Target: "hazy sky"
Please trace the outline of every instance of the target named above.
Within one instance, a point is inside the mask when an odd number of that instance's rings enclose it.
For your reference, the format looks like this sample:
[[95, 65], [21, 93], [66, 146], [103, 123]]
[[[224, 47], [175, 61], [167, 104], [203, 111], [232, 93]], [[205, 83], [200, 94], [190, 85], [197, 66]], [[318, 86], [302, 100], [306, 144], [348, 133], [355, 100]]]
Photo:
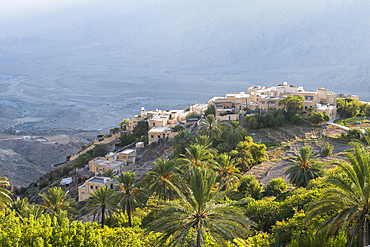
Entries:
[[1, 5], [0, 12], [0, 16], [10, 18], [16, 18], [20, 16], [30, 15], [50, 11], [57, 10], [87, 3], [95, 2], [98, 0], [0, 0]]

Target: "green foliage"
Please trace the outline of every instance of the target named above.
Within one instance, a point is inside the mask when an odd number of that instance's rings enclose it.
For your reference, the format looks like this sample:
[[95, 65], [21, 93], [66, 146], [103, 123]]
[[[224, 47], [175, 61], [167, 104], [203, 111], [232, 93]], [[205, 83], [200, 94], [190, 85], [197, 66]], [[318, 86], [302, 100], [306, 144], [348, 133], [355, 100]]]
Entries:
[[80, 168], [81, 168], [88, 164], [88, 163], [92, 158], [90, 154], [86, 153], [79, 155], [79, 157], [75, 160], [74, 165], [75, 167]]
[[142, 136], [148, 135], [147, 134], [149, 129], [148, 124], [148, 122], [144, 120], [140, 120], [136, 123], [138, 124], [133, 128], [133, 135], [134, 133], [135, 137], [140, 138]]
[[114, 177], [120, 184], [120, 188], [121, 192], [120, 196], [121, 198], [119, 203], [123, 212], [127, 212], [128, 217], [129, 221], [129, 226], [132, 227], [131, 215], [134, 211], [137, 206], [143, 208], [148, 198], [145, 190], [141, 189], [139, 185], [135, 181], [137, 174], [130, 171], [126, 172], [122, 172], [121, 176]]
[[220, 128], [220, 126], [218, 122], [215, 118], [214, 115], [207, 115], [206, 117], [200, 124], [199, 132], [200, 134], [209, 136], [211, 139], [216, 137], [221, 133]]
[[308, 118], [308, 122], [312, 124], [319, 124], [325, 121], [329, 121], [330, 119], [329, 115], [326, 113], [319, 112], [315, 110], [314, 110], [310, 112]]
[[318, 154], [313, 155], [311, 146], [304, 146], [300, 148], [300, 151], [295, 153], [295, 156], [290, 157], [289, 160], [294, 162], [286, 168], [286, 172], [284, 174], [288, 175], [290, 183], [291, 183], [298, 187], [306, 187], [311, 179], [314, 179], [323, 175], [324, 172], [322, 164], [317, 162], [319, 160], [316, 158]]
[[197, 115], [193, 113], [186, 115], [186, 121], [188, 121], [188, 119], [195, 118], [197, 118]]
[[258, 180], [254, 177], [256, 176], [248, 175], [244, 175], [240, 180], [240, 184], [238, 188], [238, 191], [243, 194], [247, 197], [250, 197], [254, 199], [258, 199], [261, 195], [262, 189], [262, 184], [258, 182]]
[[234, 150], [230, 153], [233, 158], [236, 158], [239, 163], [240, 168], [242, 173], [244, 173], [248, 171], [251, 167], [260, 163], [266, 160], [267, 156], [266, 151], [267, 147], [263, 144], [260, 144], [254, 143], [252, 137], [248, 136], [249, 137], [245, 137], [245, 140], [238, 143], [236, 147], [236, 150]]
[[252, 201], [247, 204], [246, 207], [246, 216], [258, 224], [258, 230], [261, 230], [265, 232], [269, 230], [275, 223], [279, 218], [279, 210], [280, 203], [278, 202], [266, 200], [255, 200], [257, 201]]
[[286, 112], [291, 112], [295, 113], [301, 111], [304, 101], [304, 97], [302, 96], [298, 96], [288, 95], [287, 97], [280, 100], [279, 101], [279, 106], [283, 106]]
[[331, 156], [334, 148], [334, 146], [329, 144], [330, 143], [325, 143], [323, 148], [322, 153], [326, 156]]
[[155, 193], [159, 198], [163, 198], [163, 200], [172, 199], [174, 191], [172, 189], [166, 181], [166, 180], [170, 181], [175, 184], [180, 180], [180, 172], [178, 168], [176, 163], [172, 160], [163, 160], [159, 158], [157, 162], [153, 162], [157, 167], [152, 171], [148, 172], [146, 178], [145, 176], [145, 180], [148, 189], [151, 194]]
[[359, 100], [355, 100], [351, 98], [338, 98], [337, 100], [337, 104], [338, 112], [341, 116], [343, 118], [349, 118], [357, 116], [357, 115], [370, 116], [370, 107], [369, 105], [365, 103], [361, 103]]
[[195, 141], [195, 137], [187, 131], [185, 130], [181, 130], [183, 131], [179, 131], [176, 136], [172, 139], [173, 147], [175, 155], [185, 154], [187, 148]]
[[297, 113], [293, 116], [292, 121], [292, 123], [297, 125], [302, 123], [302, 116], [298, 113]]
[[272, 245], [276, 242], [271, 234], [261, 232], [253, 236], [249, 237], [245, 240], [241, 239], [235, 239], [234, 241], [238, 247], [255, 247], [274, 246]]
[[286, 190], [288, 186], [286, 182], [281, 178], [276, 178], [274, 179], [273, 179], [266, 185], [264, 193], [265, 196], [276, 196], [280, 194]]
[[271, 231], [273, 232], [273, 236], [275, 237], [276, 242], [282, 245], [286, 245], [287, 244], [291, 241], [292, 237], [292, 233], [298, 230], [303, 230], [304, 228], [304, 223], [305, 215], [303, 210], [300, 211], [295, 213], [293, 217], [291, 218], [287, 218], [286, 220], [278, 221], [272, 226]]
[[209, 107], [205, 110], [204, 115], [205, 117], [209, 115], [215, 115], [216, 113], [215, 108], [216, 107], [212, 104], [207, 106]]
[[185, 242], [189, 239], [193, 242], [190, 246], [205, 246], [207, 235], [218, 245], [224, 246], [225, 240], [232, 240], [236, 237], [244, 237], [248, 232], [248, 227], [254, 224], [247, 217], [243, 216], [242, 208], [237, 207], [238, 203], [217, 204], [216, 202], [221, 201], [226, 195], [228, 191], [222, 191], [223, 186], [218, 185], [215, 189], [217, 175], [209, 169], [201, 168], [195, 168], [191, 170], [189, 185], [183, 190], [191, 193], [184, 194], [178, 187], [167, 181], [177, 193], [181, 199], [181, 203], [175, 201], [171, 202], [160, 202], [160, 206], [156, 211], [158, 219], [152, 222], [148, 231], [160, 232], [163, 233], [155, 245], [178, 246]]
[[96, 146], [92, 149], [86, 152], [90, 154], [92, 158], [98, 157], [102, 157], [105, 156], [108, 150], [108, 146], [104, 144], [97, 144], [99, 145], [94, 145]]
[[[307, 222], [312, 222], [317, 216], [329, 216], [318, 228], [318, 232], [325, 232], [327, 237], [330, 234], [337, 234], [340, 229], [342, 233], [345, 231], [347, 236], [352, 237], [357, 235], [360, 246], [366, 246], [370, 244], [370, 240], [368, 236], [370, 229], [370, 224], [368, 214], [370, 210], [369, 202], [370, 200], [370, 191], [368, 186], [368, 182], [370, 178], [370, 161], [369, 152], [358, 145], [355, 145], [355, 152], [346, 154], [350, 162], [337, 162], [332, 164], [337, 165], [342, 172], [346, 175], [345, 181], [340, 177], [333, 177], [329, 178], [324, 181], [327, 187], [324, 190], [322, 198], [318, 198], [315, 202], [310, 205]], [[349, 247], [354, 243], [351, 241]]]
[[95, 221], [95, 219], [101, 219], [101, 227], [104, 228], [105, 222], [105, 215], [108, 215], [107, 214], [111, 216], [118, 208], [118, 203], [119, 199], [118, 195], [116, 191], [111, 189], [108, 187], [102, 186], [104, 187], [99, 187], [92, 195], [88, 200], [88, 204], [87, 205], [88, 211], [94, 215], [93, 221]]
[[134, 134], [130, 132], [128, 133], [126, 133], [119, 137], [121, 138], [119, 138], [120, 144], [118, 145], [122, 146], [126, 146], [134, 142], [135, 140], [136, 142], [136, 138]]
[[76, 221], [70, 221], [66, 218], [60, 221], [55, 218], [51, 218], [47, 215], [43, 215], [35, 221], [34, 217], [25, 218], [22, 223], [18, 217], [16, 217], [14, 211], [6, 215], [0, 211], [0, 246], [8, 247], [21, 246], [32, 246], [47, 247], [51, 246], [55, 247], [74, 246], [99, 247], [117, 247], [132, 246], [139, 247], [150, 246], [158, 238], [158, 234], [148, 233], [144, 234], [144, 230], [137, 228], [106, 228], [102, 229], [95, 223], [88, 223], [84, 224]]
[[177, 125], [171, 129], [175, 132], [178, 132], [186, 129], [184, 127], [180, 125]]
[[292, 233], [292, 239], [289, 246], [294, 247], [344, 247], [348, 247], [348, 239], [346, 235], [345, 234], [341, 234], [338, 236], [331, 236], [327, 238], [326, 238], [324, 233], [316, 234], [316, 231], [312, 228], [307, 229], [309, 230], [302, 230], [298, 229]]
[[[128, 218], [127, 214], [121, 213], [123, 212], [113, 213], [111, 217], [107, 217], [106, 222], [106, 226], [114, 228], [119, 227], [129, 227]], [[141, 223], [142, 217], [140, 217], [136, 216], [136, 212], [139, 210], [136, 210], [134, 214], [132, 216], [132, 226], [135, 227], [140, 227], [141, 225]]]
[[45, 207], [50, 211], [54, 213], [54, 212], [58, 212], [63, 210], [67, 210], [71, 207], [69, 207], [69, 203], [66, 199], [67, 197], [68, 191], [64, 191], [59, 187], [53, 187], [48, 189], [48, 193], [44, 193], [40, 195], [42, 199], [44, 202]]
[[227, 143], [221, 142], [223, 143], [218, 144], [216, 148], [218, 152], [218, 153], [222, 154], [220, 153], [229, 153], [232, 149], [232, 147]]

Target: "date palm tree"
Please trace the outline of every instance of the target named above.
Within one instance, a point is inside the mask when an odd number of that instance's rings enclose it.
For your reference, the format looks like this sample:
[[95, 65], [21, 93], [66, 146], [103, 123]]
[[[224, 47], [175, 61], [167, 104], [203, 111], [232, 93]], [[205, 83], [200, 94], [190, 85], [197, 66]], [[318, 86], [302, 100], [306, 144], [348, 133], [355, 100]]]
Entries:
[[237, 121], [231, 121], [227, 126], [227, 128], [228, 138], [232, 145], [232, 148], [235, 149], [238, 142], [242, 140], [243, 140], [243, 135], [242, 137], [240, 123]]
[[195, 167], [214, 167], [213, 164], [213, 156], [206, 147], [198, 145], [192, 145], [188, 148], [186, 148], [186, 151], [184, 155], [176, 161], [179, 166], [180, 170], [184, 173], [186, 173], [185, 176], [189, 178], [190, 170], [191, 170]]
[[127, 212], [128, 218], [129, 227], [132, 227], [131, 214], [135, 210], [136, 206], [143, 207], [147, 199], [146, 191], [140, 188], [138, 184], [135, 183], [136, 173], [130, 171], [124, 172], [119, 176], [114, 178], [120, 183], [120, 187], [121, 191], [119, 205], [121, 206], [123, 213]]
[[69, 191], [64, 191], [59, 187], [53, 187], [48, 189], [48, 194], [44, 193], [40, 195], [44, 202], [44, 206], [50, 211], [53, 213], [58, 213], [59, 211], [68, 210], [69, 208], [69, 203], [66, 199]]
[[[12, 202], [11, 197], [10, 198], [11, 192], [10, 191], [4, 188], [0, 188], [0, 210], [5, 210], [10, 204]], [[1, 177], [0, 180], [0, 186], [9, 186], [9, 182], [5, 177]]]
[[220, 130], [218, 121], [215, 119], [214, 115], [207, 115], [205, 119], [200, 123], [200, 128], [199, 130], [200, 134], [208, 135], [210, 138], [211, 139], [220, 134]]
[[254, 223], [244, 216], [242, 208], [236, 206], [242, 202], [226, 204], [217, 203], [225, 197], [228, 191], [222, 191], [222, 185], [215, 188], [217, 175], [210, 169], [197, 167], [191, 171], [190, 182], [186, 187], [187, 194], [184, 193], [169, 181], [169, 183], [181, 198], [180, 202], [176, 201], [172, 202], [160, 202], [160, 206], [156, 212], [157, 220], [151, 222], [148, 231], [151, 231], [163, 233], [154, 244], [156, 246], [183, 246], [187, 239], [191, 239], [195, 242], [190, 246], [205, 246], [205, 239], [207, 235], [220, 246], [224, 246], [225, 240], [233, 241], [235, 237], [244, 237], [249, 226], [254, 225]]
[[296, 152], [296, 155], [289, 158], [289, 160], [293, 162], [292, 164], [288, 166], [284, 174], [288, 175], [290, 183], [291, 183], [298, 187], [306, 187], [311, 179], [314, 179], [323, 175], [323, 165], [317, 162], [318, 160], [317, 158], [318, 154], [313, 154], [311, 147], [307, 146], [301, 147], [299, 152]]
[[27, 197], [20, 199], [18, 196], [17, 199], [13, 201], [9, 207], [10, 209], [15, 211], [18, 217], [22, 220], [29, 217], [32, 214], [34, 217], [34, 219], [37, 219], [44, 213], [45, 209], [40, 205], [30, 204]]
[[147, 187], [150, 193], [156, 193], [159, 197], [166, 201], [167, 199], [171, 200], [171, 193], [172, 189], [165, 180], [166, 179], [176, 184], [176, 182], [180, 180], [179, 170], [176, 164], [173, 160], [168, 160], [158, 159], [158, 161], [153, 163], [157, 166], [153, 171], [147, 173], [145, 180], [147, 184]]
[[194, 136], [187, 131], [186, 130], [182, 130], [178, 132], [178, 133], [173, 139], [173, 144], [175, 153], [179, 154], [183, 154], [186, 152], [186, 148], [190, 146], [194, 140]]
[[105, 215], [107, 214], [111, 217], [113, 213], [117, 211], [118, 207], [119, 197], [118, 193], [114, 190], [104, 186], [97, 189], [88, 200], [88, 204], [87, 205], [88, 211], [92, 213], [94, 216], [93, 221], [95, 221], [97, 215], [97, 218], [101, 218], [101, 227], [104, 228], [105, 222]]
[[359, 246], [368, 246], [370, 243], [370, 220], [369, 216], [370, 208], [370, 191], [369, 187], [370, 175], [370, 163], [369, 152], [359, 145], [355, 145], [354, 153], [350, 153], [346, 154], [350, 162], [335, 162], [334, 165], [337, 165], [344, 176], [335, 176], [325, 179], [324, 182], [327, 187], [324, 191], [322, 196], [312, 203], [308, 208], [308, 214], [306, 218], [307, 223], [311, 222], [316, 216], [324, 215], [326, 219], [318, 228], [318, 232], [326, 231], [327, 238], [331, 234], [337, 234], [340, 230], [343, 234], [346, 230], [346, 235], [350, 237], [349, 246], [353, 245], [355, 236], [358, 236]]
[[239, 183], [240, 172], [238, 168], [236, 167], [238, 163], [228, 155], [226, 154], [222, 154], [218, 157], [218, 161], [216, 161], [216, 167], [215, 171], [218, 172], [218, 178], [221, 184], [224, 185], [223, 190], [227, 190], [225, 189], [230, 185], [235, 185]]

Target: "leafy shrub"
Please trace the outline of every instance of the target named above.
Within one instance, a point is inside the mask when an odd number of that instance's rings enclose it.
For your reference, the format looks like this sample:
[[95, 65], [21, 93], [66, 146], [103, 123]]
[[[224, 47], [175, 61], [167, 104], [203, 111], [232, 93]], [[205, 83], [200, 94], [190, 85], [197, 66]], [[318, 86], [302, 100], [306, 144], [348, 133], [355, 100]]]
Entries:
[[264, 200], [255, 200], [257, 201], [252, 201], [246, 205], [246, 216], [258, 224], [258, 230], [261, 230], [265, 232], [269, 230], [271, 226], [275, 224], [277, 220], [280, 220], [279, 216], [280, 212], [280, 204], [279, 202]]
[[326, 156], [331, 156], [334, 148], [334, 146], [329, 144], [330, 143], [325, 143], [323, 148], [322, 153]]
[[266, 185], [265, 190], [264, 192], [265, 196], [276, 196], [280, 194], [286, 190], [288, 186], [286, 182], [281, 178], [277, 178], [273, 179]]
[[42, 182], [39, 186], [39, 188], [40, 190], [48, 186], [49, 184], [49, 182], [47, 181]]
[[261, 195], [262, 189], [262, 184], [258, 182], [255, 176], [247, 175], [240, 179], [240, 186], [238, 187], [238, 191], [248, 197], [250, 197], [254, 199], [258, 199]]

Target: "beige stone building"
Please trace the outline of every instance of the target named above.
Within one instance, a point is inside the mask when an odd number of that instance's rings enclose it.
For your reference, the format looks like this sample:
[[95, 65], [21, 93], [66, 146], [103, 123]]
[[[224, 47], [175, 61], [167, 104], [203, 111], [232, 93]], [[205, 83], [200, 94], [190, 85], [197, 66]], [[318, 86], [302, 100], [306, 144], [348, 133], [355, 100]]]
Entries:
[[124, 167], [135, 163], [135, 159], [137, 155], [135, 150], [131, 149], [127, 149], [118, 153], [110, 153], [108, 154], [104, 157], [98, 157], [94, 159], [89, 162], [89, 166], [90, 172], [94, 173], [95, 175], [102, 174], [107, 171], [112, 170], [116, 173], [120, 173]]
[[[318, 89], [315, 91], [305, 91], [302, 86], [288, 85], [285, 81], [284, 83], [271, 87], [255, 86], [248, 88], [247, 92], [228, 93], [225, 97], [213, 97], [208, 103], [208, 105], [213, 104], [215, 105], [216, 117], [219, 120], [231, 120], [234, 118], [233, 114], [244, 114], [244, 109], [247, 108], [251, 110], [258, 110], [261, 112], [265, 112], [269, 109], [274, 108], [278, 109], [281, 108], [278, 104], [280, 99], [287, 97], [289, 95], [300, 96], [304, 96], [304, 107], [303, 112], [305, 113], [307, 109], [311, 107], [320, 112], [325, 112], [332, 118], [336, 117], [337, 113], [336, 103], [337, 95], [333, 92], [328, 91], [324, 88]], [[226, 114], [231, 112], [232, 114]]]
[[137, 115], [130, 119], [126, 127], [127, 130], [132, 131], [137, 124], [138, 121], [143, 120], [148, 121], [148, 125], [149, 129], [151, 129], [157, 127], [167, 127], [172, 128], [181, 123], [186, 121], [186, 116], [191, 112], [185, 112], [182, 110], [172, 110], [168, 111], [164, 110], [159, 110], [157, 109], [153, 111], [146, 111], [143, 106], [141, 109], [140, 115]]
[[103, 187], [105, 187], [109, 186], [112, 190], [114, 187], [115, 180], [112, 178], [97, 176], [95, 176], [91, 178], [87, 180], [86, 180], [84, 184], [78, 187], [78, 193], [79, 201], [83, 201], [91, 197], [92, 194], [96, 192], [98, 188]]
[[162, 138], [166, 138], [171, 139], [178, 134], [177, 133], [177, 132], [172, 131], [169, 127], [154, 127], [148, 131], [148, 143], [150, 144], [153, 142], [155, 142]]

